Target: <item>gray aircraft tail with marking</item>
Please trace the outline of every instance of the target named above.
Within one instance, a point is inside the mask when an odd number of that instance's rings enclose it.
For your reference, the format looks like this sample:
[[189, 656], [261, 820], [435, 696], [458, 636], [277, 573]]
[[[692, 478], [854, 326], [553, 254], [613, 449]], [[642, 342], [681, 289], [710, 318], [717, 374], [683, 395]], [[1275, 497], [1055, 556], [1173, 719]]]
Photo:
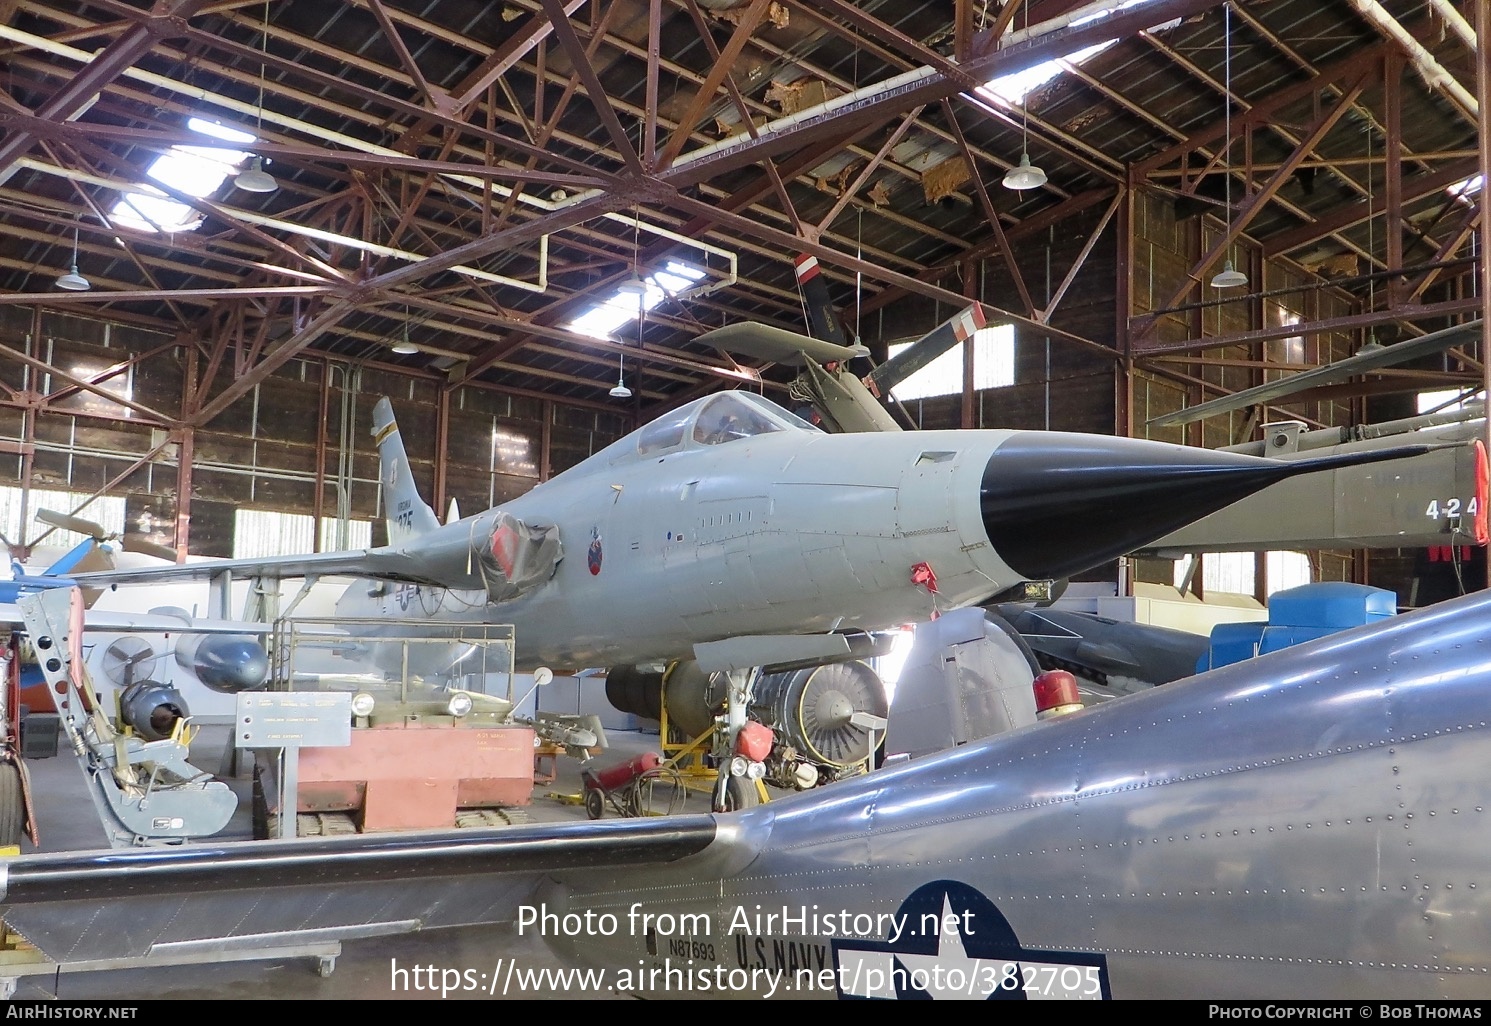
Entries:
[[433, 531], [441, 525], [434, 511], [419, 495], [389, 399], [383, 396], [374, 406], [372, 430], [380, 455], [380, 476], [384, 492], [385, 514], [389, 545], [396, 545]]

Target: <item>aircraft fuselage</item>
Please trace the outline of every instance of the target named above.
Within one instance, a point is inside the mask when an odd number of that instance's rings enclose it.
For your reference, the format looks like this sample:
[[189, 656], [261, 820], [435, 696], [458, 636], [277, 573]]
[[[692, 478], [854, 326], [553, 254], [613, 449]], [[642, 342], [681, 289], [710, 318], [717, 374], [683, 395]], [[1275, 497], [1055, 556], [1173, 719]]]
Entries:
[[[411, 542], [434, 575], [471, 586], [453, 591], [425, 585], [391, 585], [379, 596], [355, 584], [338, 605], [338, 614], [514, 622], [520, 665], [583, 666], [687, 658], [695, 643], [739, 635], [885, 627], [925, 619], [935, 612], [976, 602], [1020, 579], [997, 554], [980, 516], [980, 489], [992, 452], [1013, 433], [1008, 431], [950, 431], [874, 437], [778, 432], [714, 447], [686, 449], [558, 478], [502, 507], [525, 522], [557, 525], [566, 549], [553, 577], [538, 589], [505, 602], [489, 603], [472, 564], [475, 516]], [[935, 572], [937, 593], [912, 581], [913, 567], [924, 562]]]

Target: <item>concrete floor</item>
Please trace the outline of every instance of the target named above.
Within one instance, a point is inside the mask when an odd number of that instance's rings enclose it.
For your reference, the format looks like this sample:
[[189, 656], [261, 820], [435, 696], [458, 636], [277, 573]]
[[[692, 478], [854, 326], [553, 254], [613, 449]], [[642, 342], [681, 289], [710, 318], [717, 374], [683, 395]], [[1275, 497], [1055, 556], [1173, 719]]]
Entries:
[[[536, 937], [519, 937], [510, 925], [453, 929], [344, 942], [329, 977], [319, 975], [319, 960], [311, 956], [184, 966], [165, 966], [80, 972], [67, 970], [18, 977], [14, 999], [118, 1000], [151, 999], [442, 999], [439, 990], [415, 990], [412, 976], [404, 987], [395, 985], [395, 967], [434, 966], [443, 969], [488, 971], [499, 958], [513, 959], [517, 967], [536, 970], [564, 968]], [[55, 758], [27, 761], [43, 846], [24, 850], [55, 851], [102, 848], [108, 846], [75, 758], [64, 743]], [[553, 784], [536, 786], [529, 812], [535, 823], [586, 819], [583, 809], [554, 800], [549, 795], [579, 792], [579, 762], [562, 756], [557, 761], [558, 778]], [[193, 763], [203, 769], [217, 769], [227, 728], [207, 727], [193, 747]], [[249, 780], [228, 779], [240, 799], [240, 808], [220, 838], [250, 839]], [[611, 757], [658, 749], [657, 734], [610, 731]], [[522, 998], [616, 999], [616, 994], [545, 989], [523, 993]], [[707, 810], [708, 796], [690, 795], [688, 812]], [[503, 999], [453, 991], [445, 998]]]

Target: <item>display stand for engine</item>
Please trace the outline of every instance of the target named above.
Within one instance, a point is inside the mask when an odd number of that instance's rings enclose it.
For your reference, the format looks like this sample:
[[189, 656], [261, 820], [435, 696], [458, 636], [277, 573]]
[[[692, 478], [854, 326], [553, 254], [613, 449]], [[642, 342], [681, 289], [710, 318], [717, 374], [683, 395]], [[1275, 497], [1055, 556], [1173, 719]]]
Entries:
[[597, 743], [596, 735], [571, 718], [519, 718], [513, 712], [554, 675], [544, 668], [535, 669], [528, 694], [516, 693], [512, 626], [458, 621], [342, 618], [277, 620], [272, 640], [270, 684], [258, 697], [300, 694], [302, 700], [337, 695], [342, 720], [336, 740], [322, 743], [307, 736], [288, 746], [295, 716], [287, 708], [285, 730], [268, 730], [276, 736], [234, 737], [238, 745], [255, 748], [255, 837], [320, 836], [343, 833], [501, 826], [527, 821], [532, 797], [536, 738], [582, 752]]

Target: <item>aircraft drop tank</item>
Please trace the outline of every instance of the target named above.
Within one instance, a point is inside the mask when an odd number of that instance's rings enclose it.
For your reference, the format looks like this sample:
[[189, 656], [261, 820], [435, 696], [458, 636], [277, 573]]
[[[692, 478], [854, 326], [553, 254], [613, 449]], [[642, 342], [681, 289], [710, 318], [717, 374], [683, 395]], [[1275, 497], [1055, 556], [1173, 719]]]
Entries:
[[1389, 450], [1286, 462], [1138, 439], [1040, 432], [1018, 432], [1000, 445], [987, 462], [980, 492], [981, 513], [988, 536], [1003, 560], [1016, 572], [1030, 579], [1057, 579], [1102, 564], [1279, 481], [1296, 475], [1424, 453], [1430, 446], [1406, 446]]

